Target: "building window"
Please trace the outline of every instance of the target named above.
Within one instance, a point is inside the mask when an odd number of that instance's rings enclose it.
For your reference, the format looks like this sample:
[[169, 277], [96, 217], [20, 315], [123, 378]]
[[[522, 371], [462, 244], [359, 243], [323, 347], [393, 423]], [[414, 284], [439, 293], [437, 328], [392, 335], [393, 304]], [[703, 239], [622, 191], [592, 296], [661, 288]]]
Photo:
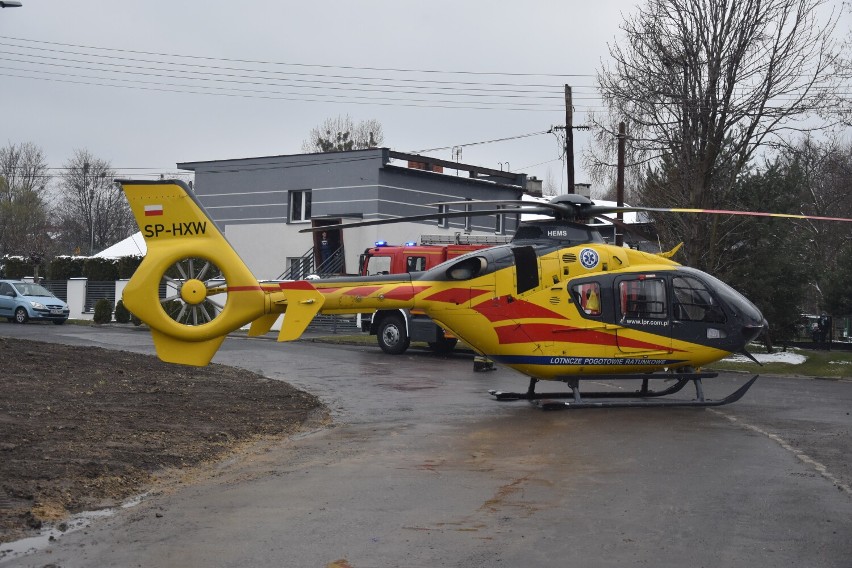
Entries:
[[302, 190], [300, 191], [291, 191], [289, 194], [289, 221], [294, 223], [299, 222], [306, 222], [311, 220], [311, 190]]

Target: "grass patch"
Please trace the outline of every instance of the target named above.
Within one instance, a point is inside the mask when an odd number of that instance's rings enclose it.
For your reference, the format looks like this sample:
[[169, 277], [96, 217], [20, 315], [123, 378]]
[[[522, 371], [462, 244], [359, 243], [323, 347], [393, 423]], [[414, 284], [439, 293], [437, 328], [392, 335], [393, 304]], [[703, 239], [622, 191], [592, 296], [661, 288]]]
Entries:
[[[846, 351], [834, 350], [830, 351], [789, 348], [786, 353], [800, 355], [806, 359], [801, 363], [793, 363], [781, 361], [773, 361], [771, 357], [761, 366], [751, 362], [732, 361], [728, 359], [711, 364], [708, 368], [718, 370], [751, 372], [757, 374], [790, 375], [796, 375], [831, 378], [852, 378], [852, 351]], [[765, 350], [754, 348], [751, 352], [760, 358], [760, 354], [765, 354]]]

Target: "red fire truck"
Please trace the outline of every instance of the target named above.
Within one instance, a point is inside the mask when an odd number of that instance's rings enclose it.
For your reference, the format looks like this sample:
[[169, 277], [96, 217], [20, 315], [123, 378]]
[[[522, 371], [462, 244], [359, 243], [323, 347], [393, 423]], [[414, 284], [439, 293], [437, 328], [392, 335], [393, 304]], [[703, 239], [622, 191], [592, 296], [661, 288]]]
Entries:
[[[413, 242], [392, 246], [382, 241], [377, 242], [376, 246], [365, 250], [359, 262], [359, 275], [397, 274], [427, 270], [445, 261], [472, 251], [493, 246], [509, 241], [497, 236], [472, 236], [458, 235], [454, 237], [424, 236], [419, 245]], [[417, 310], [393, 309], [380, 310], [369, 316], [360, 316], [360, 325], [362, 330], [376, 336], [381, 349], [388, 354], [400, 354], [405, 352], [412, 341], [426, 342], [434, 352], [447, 352], [454, 348], [458, 340]], [[441, 240], [451, 241], [441, 244]]]

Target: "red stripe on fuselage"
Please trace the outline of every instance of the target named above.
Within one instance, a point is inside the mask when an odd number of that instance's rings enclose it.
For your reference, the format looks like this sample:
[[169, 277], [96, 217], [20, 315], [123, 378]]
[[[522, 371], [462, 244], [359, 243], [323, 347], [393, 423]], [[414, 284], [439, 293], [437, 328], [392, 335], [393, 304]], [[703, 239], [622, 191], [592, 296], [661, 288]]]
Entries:
[[287, 290], [287, 289], [298, 290], [313, 290], [314, 286], [307, 281], [289, 281], [279, 283], [280, 289]]
[[423, 299], [427, 301], [449, 303], [458, 305], [465, 303], [478, 296], [489, 292], [485, 290], [466, 288], [453, 288], [444, 290]]
[[381, 289], [383, 286], [361, 286], [346, 290], [343, 294], [347, 295], [362, 296], [368, 296], [374, 292]]
[[567, 319], [556, 312], [526, 301], [520, 300], [509, 301], [509, 297], [500, 297], [490, 301], [485, 301], [472, 308], [487, 318], [492, 322], [499, 322], [499, 321], [537, 318], [560, 319]]
[[421, 286], [401, 285], [396, 288], [384, 293], [384, 299], [406, 301], [412, 299], [417, 294], [430, 288], [430, 286]]
[[341, 289], [341, 287], [326, 287], [324, 288], [317, 288], [318, 291], [323, 294], [331, 294]]

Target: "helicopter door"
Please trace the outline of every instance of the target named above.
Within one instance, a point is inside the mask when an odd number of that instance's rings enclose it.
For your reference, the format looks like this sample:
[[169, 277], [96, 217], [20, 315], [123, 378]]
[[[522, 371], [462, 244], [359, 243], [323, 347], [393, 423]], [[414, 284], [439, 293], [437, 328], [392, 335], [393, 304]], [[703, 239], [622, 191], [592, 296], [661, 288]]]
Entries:
[[529, 290], [539, 287], [540, 279], [538, 257], [533, 247], [529, 246], [512, 247], [512, 252], [514, 256], [516, 273], [516, 293], [519, 295]]
[[[666, 280], [652, 275], [632, 275], [615, 279], [615, 291], [617, 299], [616, 312], [617, 322], [623, 327], [616, 332], [617, 344], [620, 351], [627, 353], [654, 353], [669, 352], [671, 348], [671, 325]], [[646, 335], [635, 333], [638, 331], [654, 334], [659, 338], [650, 338]]]
[[709, 287], [694, 276], [672, 276], [672, 323], [673, 335], [674, 339], [696, 343], [705, 343], [707, 339], [719, 339], [725, 337], [726, 332], [725, 327], [726, 317], [724, 311], [719, 303], [710, 291]]

